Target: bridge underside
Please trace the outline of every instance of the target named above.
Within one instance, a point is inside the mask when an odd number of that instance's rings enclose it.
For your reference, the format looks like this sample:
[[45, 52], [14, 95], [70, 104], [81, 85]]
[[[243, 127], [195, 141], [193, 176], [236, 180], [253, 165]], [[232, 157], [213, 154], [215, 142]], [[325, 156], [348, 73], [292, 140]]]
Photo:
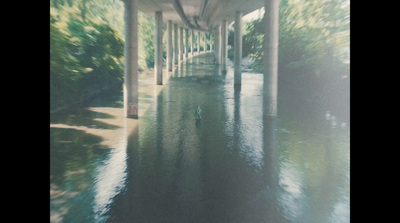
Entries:
[[154, 17], [156, 11], [161, 11], [163, 14], [163, 22], [167, 22], [169, 20], [181, 27], [204, 31], [210, 31], [225, 19], [229, 23], [235, 20], [235, 12], [240, 11], [244, 15], [249, 13], [264, 6], [264, 0], [189, 0], [138, 0], [138, 9], [147, 14]]
[[[243, 16], [262, 7], [265, 7], [264, 64], [264, 117], [270, 116], [275, 117], [277, 113], [277, 81], [279, 14], [279, 0], [161, 0], [122, 0], [125, 4], [125, 38], [124, 109], [127, 117], [138, 118], [138, 76], [137, 63], [138, 55], [137, 38], [138, 23], [137, 12], [139, 10], [153, 17], [156, 23], [154, 40], [155, 56], [154, 60], [155, 84], [162, 85], [163, 76], [162, 39], [163, 33], [162, 24], [167, 23], [167, 72], [172, 71], [173, 65], [188, 57], [188, 52], [194, 53], [195, 49], [194, 39], [197, 39], [196, 53], [200, 53], [200, 38], [204, 44], [203, 50], [208, 51], [206, 43], [209, 37], [210, 50], [213, 50], [215, 64], [221, 67], [222, 72], [226, 72], [227, 60], [228, 24], [235, 21], [234, 36], [234, 60], [235, 86], [241, 86], [242, 31], [241, 26], [241, 20]], [[189, 35], [191, 43], [189, 45]]]

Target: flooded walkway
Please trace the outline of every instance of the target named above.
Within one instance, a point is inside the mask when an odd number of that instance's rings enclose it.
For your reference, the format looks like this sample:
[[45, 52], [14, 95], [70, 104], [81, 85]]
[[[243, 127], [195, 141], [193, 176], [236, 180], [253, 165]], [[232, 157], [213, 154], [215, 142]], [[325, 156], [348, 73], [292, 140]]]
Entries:
[[[164, 86], [155, 86], [151, 78], [139, 80], [139, 102], [139, 120], [122, 118], [122, 95], [103, 96], [91, 102], [87, 107], [51, 117], [50, 166], [50, 202], [51, 222], [350, 222], [349, 177], [350, 173], [349, 128], [345, 125], [336, 124], [324, 113], [312, 116], [298, 113], [292, 109], [279, 108], [277, 120], [262, 120], [262, 74], [243, 72], [241, 89], [233, 88], [233, 70], [231, 66], [224, 76], [213, 63], [212, 55], [208, 53], [188, 59], [174, 72]], [[196, 120], [194, 112], [199, 104], [203, 111], [201, 122]]]

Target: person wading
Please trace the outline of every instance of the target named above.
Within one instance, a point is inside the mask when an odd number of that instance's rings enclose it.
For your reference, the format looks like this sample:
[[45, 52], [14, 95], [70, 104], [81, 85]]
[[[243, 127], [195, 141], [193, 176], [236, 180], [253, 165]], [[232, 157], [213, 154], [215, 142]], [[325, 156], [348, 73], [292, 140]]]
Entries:
[[198, 107], [195, 111], [196, 118], [197, 120], [201, 120], [201, 115], [202, 111], [199, 105]]

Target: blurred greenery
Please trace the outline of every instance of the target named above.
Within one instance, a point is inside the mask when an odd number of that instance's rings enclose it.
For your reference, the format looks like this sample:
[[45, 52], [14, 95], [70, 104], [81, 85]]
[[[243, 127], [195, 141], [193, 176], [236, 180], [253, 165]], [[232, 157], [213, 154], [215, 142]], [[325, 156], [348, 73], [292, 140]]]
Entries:
[[[312, 102], [319, 105], [323, 109], [337, 112], [348, 118], [349, 114], [348, 110], [350, 102], [349, 93], [350, 65], [350, 17], [349, 0], [280, 0], [279, 31], [278, 90], [285, 93], [277, 93], [282, 97], [288, 97], [280, 101], [293, 101]], [[255, 60], [251, 67], [258, 72], [263, 73], [264, 35], [264, 18], [259, 18], [246, 23], [243, 32], [243, 57], [249, 56]], [[229, 30], [228, 43], [231, 47], [228, 51], [228, 57], [233, 59], [233, 27]]]
[[[121, 91], [122, 87], [124, 66], [124, 3], [120, 0], [50, 0], [50, 109], [56, 109], [88, 97], [102, 90], [108, 90]], [[279, 86], [278, 90], [288, 92], [293, 98], [317, 100], [327, 109], [334, 110], [328, 102], [330, 96], [342, 93], [336, 107], [349, 104], [349, 82], [350, 72], [349, 59], [350, 19], [349, 0], [280, 0], [279, 26]], [[243, 57], [249, 56], [254, 59], [252, 67], [255, 71], [263, 72], [264, 19], [260, 18], [249, 22], [243, 22]], [[152, 17], [139, 11], [138, 18], [139, 22], [138, 31], [138, 66], [139, 72], [154, 67], [154, 33], [155, 23]], [[228, 58], [233, 59], [234, 48], [233, 27], [229, 27], [228, 36]], [[163, 41], [163, 57], [166, 58], [166, 33], [164, 30]], [[197, 30], [193, 46], [197, 51]], [[200, 38], [200, 48], [204, 51], [203, 38]], [[207, 37], [207, 48], [209, 48], [209, 37]], [[162, 28], [166, 30], [166, 23]]]
[[[119, 0], [50, 0], [50, 111], [88, 98], [105, 90], [116, 91], [122, 91], [124, 67], [124, 3]], [[140, 72], [154, 66], [153, 32], [155, 24], [153, 18], [139, 11], [138, 42], [139, 54], [138, 64]]]

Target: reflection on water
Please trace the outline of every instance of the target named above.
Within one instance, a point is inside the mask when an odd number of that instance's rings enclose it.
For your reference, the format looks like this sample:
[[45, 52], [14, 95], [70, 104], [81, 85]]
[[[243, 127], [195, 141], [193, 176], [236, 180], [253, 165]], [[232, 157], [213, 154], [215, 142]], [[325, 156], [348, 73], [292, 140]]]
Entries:
[[108, 207], [111, 203], [114, 196], [121, 192], [125, 187], [125, 181], [127, 173], [126, 166], [127, 156], [126, 152], [127, 142], [127, 136], [125, 131], [123, 131], [118, 147], [110, 151], [109, 157], [101, 162], [101, 163], [97, 168], [94, 174], [94, 181], [95, 185], [94, 188], [95, 196], [94, 200], [93, 211], [95, 214], [95, 218], [96, 222], [102, 221], [104, 214], [108, 211]]
[[[127, 137], [125, 131], [120, 131], [119, 141], [115, 147], [111, 148], [107, 148], [100, 144], [103, 140], [100, 136], [96, 136], [83, 131], [70, 128], [56, 128], [52, 127], [50, 130], [50, 185], [50, 222], [73, 222], [77, 221], [94, 222], [105, 222], [106, 219], [104, 215], [114, 196], [123, 190], [126, 177], [126, 157]], [[81, 119], [85, 123], [98, 123], [106, 127], [106, 124], [96, 121], [90, 121], [90, 119], [98, 118], [98, 113], [92, 112], [93, 116], [81, 115], [82, 114], [88, 114], [87, 111], [78, 110], [68, 115], [59, 115], [51, 118], [52, 122], [61, 123], [73, 123], [79, 125]]]
[[[347, 126], [332, 127], [332, 115], [318, 114], [314, 117], [300, 112], [307, 109], [295, 110], [281, 107], [277, 119], [263, 117], [262, 74], [242, 73], [242, 87], [233, 88], [233, 70], [229, 68], [226, 75], [220, 74], [218, 67], [212, 64], [212, 57], [205, 55], [183, 61], [180, 68], [174, 71], [170, 79], [145, 115], [139, 118], [139, 127], [131, 135], [121, 134], [118, 146], [114, 148], [100, 147], [101, 138], [77, 130], [56, 128], [51, 128], [51, 222], [58, 222], [342, 222], [349, 222], [349, 171], [349, 130]], [[202, 121], [196, 120], [194, 114], [198, 104], [203, 110]], [[85, 116], [84, 123], [91, 123], [91, 116]], [[73, 122], [80, 122], [77, 116]]]

